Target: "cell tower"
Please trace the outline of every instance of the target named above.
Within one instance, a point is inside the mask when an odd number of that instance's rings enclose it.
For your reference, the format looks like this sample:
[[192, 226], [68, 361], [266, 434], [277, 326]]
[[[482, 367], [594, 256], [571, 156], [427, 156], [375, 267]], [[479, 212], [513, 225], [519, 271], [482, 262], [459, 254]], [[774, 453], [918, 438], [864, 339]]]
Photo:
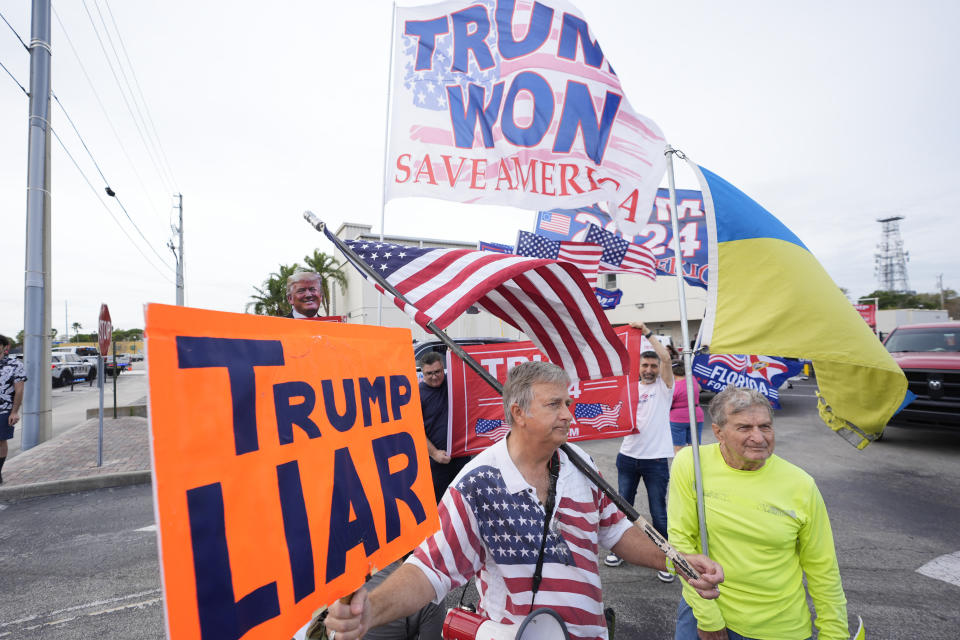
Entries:
[[881, 241], [877, 246], [878, 251], [875, 255], [875, 274], [879, 283], [879, 290], [903, 293], [911, 293], [907, 273], [906, 264], [909, 260], [909, 252], [903, 250], [903, 242], [900, 235], [899, 222], [904, 217], [896, 216], [877, 220], [882, 224], [882, 236]]

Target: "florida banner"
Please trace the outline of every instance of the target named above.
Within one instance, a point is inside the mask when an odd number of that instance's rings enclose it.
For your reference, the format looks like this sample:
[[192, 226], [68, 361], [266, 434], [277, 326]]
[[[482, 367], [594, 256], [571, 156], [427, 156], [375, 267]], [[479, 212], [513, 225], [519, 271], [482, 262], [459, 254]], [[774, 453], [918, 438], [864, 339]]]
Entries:
[[438, 525], [409, 330], [226, 313], [154, 304], [146, 307], [153, 482], [168, 636], [180, 640], [262, 640], [293, 637], [318, 608], [360, 587], [371, 568], [387, 566], [436, 530]]
[[775, 409], [780, 409], [779, 400], [779, 388], [790, 378], [799, 374], [803, 366], [803, 362], [797, 359], [752, 355], [703, 354], [695, 356], [693, 362], [693, 374], [701, 386], [708, 391], [719, 392], [729, 386], [754, 389], [764, 395]]
[[527, 209], [579, 206], [607, 200], [620, 227], [643, 227], [665, 166], [665, 139], [655, 122], [633, 111], [611, 66], [583, 15], [566, 0], [543, 0], [533, 3], [508, 0], [474, 2], [449, 2], [397, 9], [386, 187], [387, 198], [421, 196], [471, 203], [510, 205]]
[[[568, 440], [575, 441], [620, 437], [634, 432], [637, 397], [639, 355], [643, 338], [639, 331], [624, 326], [615, 330], [630, 355], [630, 369], [627, 375], [591, 380], [574, 380], [570, 391], [574, 421], [571, 425]], [[510, 429], [505, 420], [501, 397], [455, 354], [448, 350], [447, 359], [449, 406], [448, 421], [448, 440], [451, 456], [457, 457], [477, 454], [505, 436]], [[530, 341], [489, 345], [465, 346], [464, 350], [503, 384], [508, 371], [521, 362], [547, 359]]]

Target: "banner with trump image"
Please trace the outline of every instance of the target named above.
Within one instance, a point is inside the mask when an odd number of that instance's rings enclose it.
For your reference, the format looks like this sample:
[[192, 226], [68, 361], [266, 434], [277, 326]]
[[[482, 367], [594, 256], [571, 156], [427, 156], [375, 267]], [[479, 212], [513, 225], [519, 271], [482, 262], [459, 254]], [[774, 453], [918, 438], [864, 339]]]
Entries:
[[[570, 390], [572, 420], [567, 440], [576, 441], [620, 437], [634, 432], [638, 381], [637, 364], [643, 338], [639, 331], [624, 326], [615, 330], [630, 355], [630, 369], [627, 375], [591, 380], [573, 380]], [[504, 437], [511, 430], [505, 419], [501, 397], [455, 354], [447, 352], [449, 406], [448, 421], [448, 447], [451, 456], [458, 457], [477, 454]], [[464, 347], [465, 351], [502, 383], [506, 381], [508, 371], [519, 363], [532, 360], [543, 361], [548, 360], [530, 341]]]
[[397, 8], [391, 95], [391, 123], [387, 158], [386, 197], [431, 197], [466, 203], [498, 204], [530, 209], [579, 206], [607, 200], [620, 229], [637, 234], [648, 219], [656, 189], [665, 169], [665, 139], [655, 122], [633, 111], [612, 68], [583, 15], [566, 0], [480, 0], [474, 3], [447, 2], [423, 6]]

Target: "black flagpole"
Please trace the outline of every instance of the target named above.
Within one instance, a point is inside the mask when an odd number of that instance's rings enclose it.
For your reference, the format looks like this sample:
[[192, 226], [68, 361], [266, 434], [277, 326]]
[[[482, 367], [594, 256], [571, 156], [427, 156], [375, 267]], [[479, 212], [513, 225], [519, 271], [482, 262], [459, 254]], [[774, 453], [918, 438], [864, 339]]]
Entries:
[[[561, 448], [573, 464], [585, 475], [626, 515], [628, 519], [644, 532], [674, 564], [676, 568], [693, 579], [700, 579], [699, 574], [649, 522], [609, 484], [582, 458], [565, 443]], [[325, 224], [310, 211], [305, 211], [303, 215], [307, 222], [318, 231], [325, 234], [347, 258], [356, 267], [397, 299], [409, 304], [406, 298], [365, 262], [356, 255], [351, 248], [333, 234], [325, 233]], [[503, 385], [442, 330], [431, 321], [426, 324], [426, 329], [430, 331], [462, 360], [502, 397]]]

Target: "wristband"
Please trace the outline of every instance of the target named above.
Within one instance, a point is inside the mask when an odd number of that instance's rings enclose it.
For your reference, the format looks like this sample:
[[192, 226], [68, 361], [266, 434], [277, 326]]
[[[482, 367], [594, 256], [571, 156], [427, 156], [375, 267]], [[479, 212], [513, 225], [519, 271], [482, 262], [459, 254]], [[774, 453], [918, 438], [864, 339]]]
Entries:
[[673, 561], [669, 557], [665, 557], [665, 563], [666, 571], [670, 574], [675, 576], [677, 573]]
[[653, 335], [652, 331], [649, 331], [643, 336], [649, 340], [652, 335]]

